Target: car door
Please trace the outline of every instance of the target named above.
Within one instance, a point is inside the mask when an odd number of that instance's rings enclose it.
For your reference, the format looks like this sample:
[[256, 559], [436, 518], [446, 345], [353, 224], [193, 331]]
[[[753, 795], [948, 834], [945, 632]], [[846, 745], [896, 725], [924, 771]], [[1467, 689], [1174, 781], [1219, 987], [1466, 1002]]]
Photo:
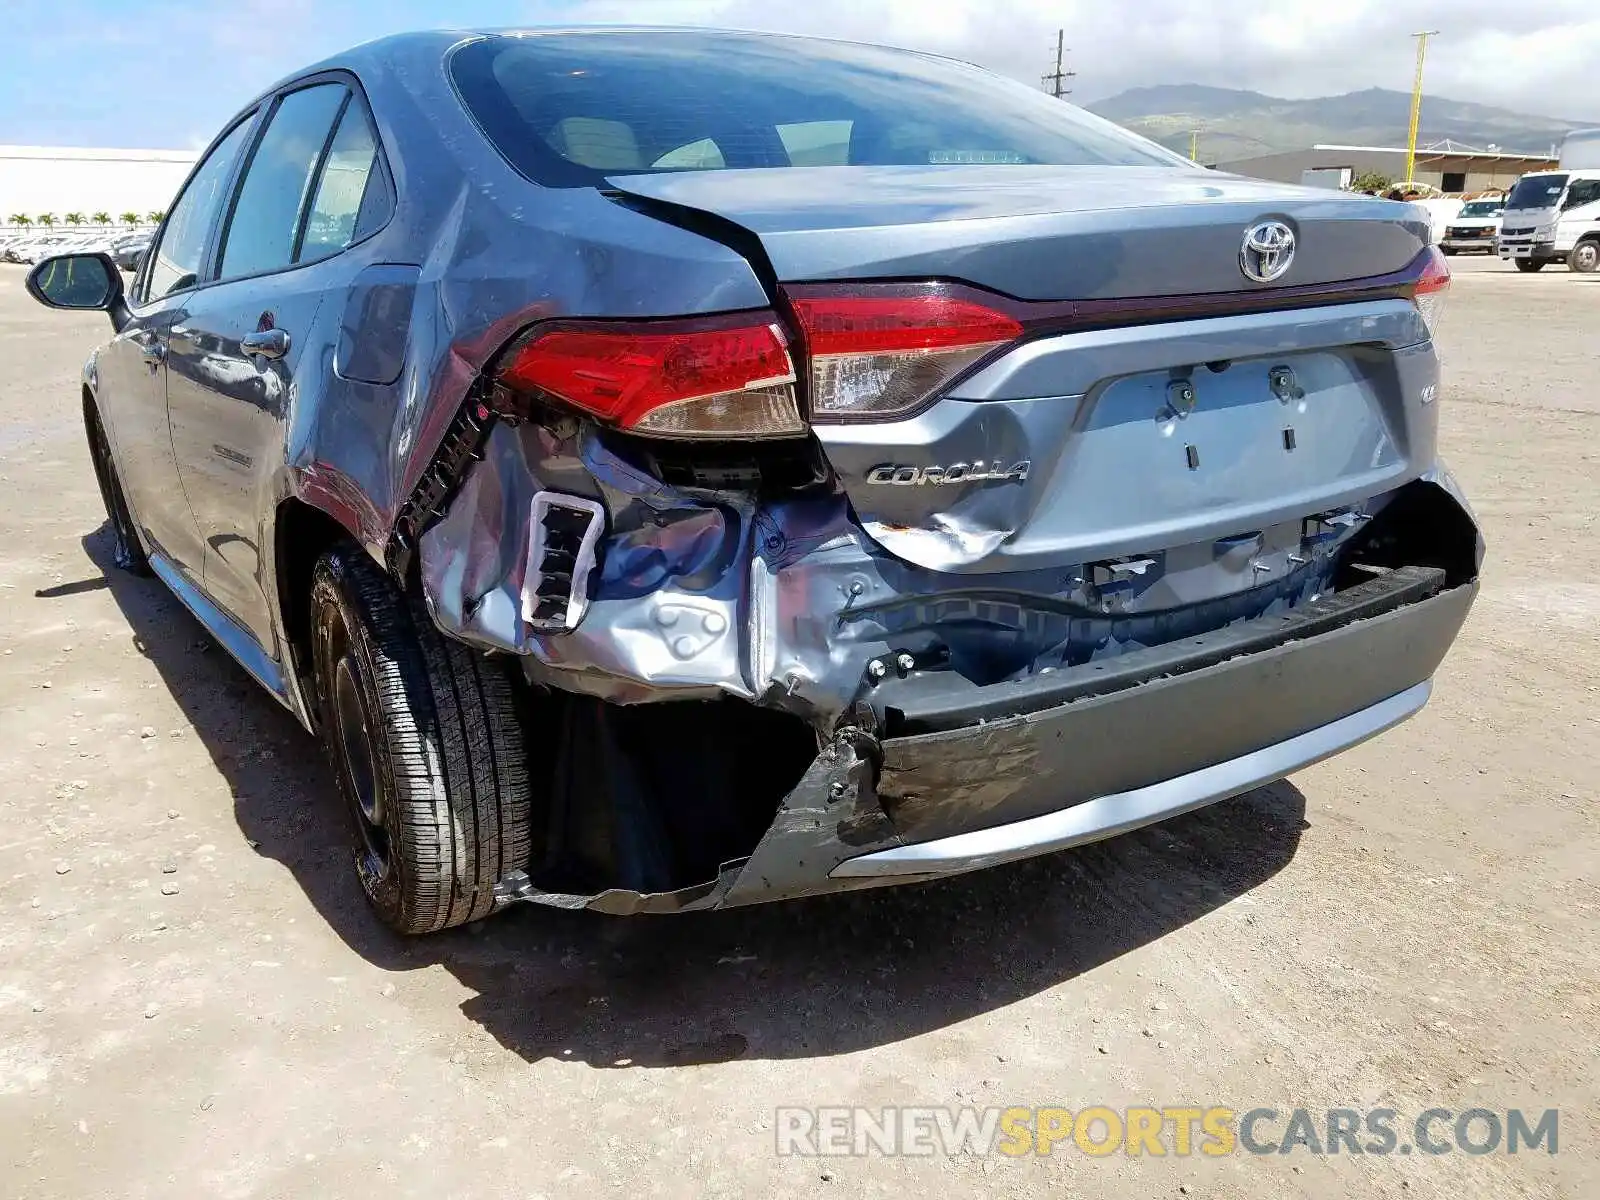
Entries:
[[326, 80], [294, 87], [278, 97], [243, 168], [218, 240], [211, 280], [195, 294], [171, 329], [168, 353], [168, 403], [178, 467], [204, 542], [206, 589], [211, 598], [253, 634], [270, 656], [278, 657], [267, 587], [265, 537], [297, 374], [332, 369], [315, 351], [309, 352], [325, 294], [345, 287], [352, 269], [336, 257], [355, 240], [368, 180], [373, 176], [378, 147], [364, 103], [344, 82]]
[[208, 151], [174, 202], [131, 293], [129, 322], [97, 356], [95, 370], [97, 402], [131, 512], [152, 549], [197, 583], [203, 576], [203, 541], [180, 482], [168, 421], [166, 356], [171, 326], [181, 322], [198, 282], [208, 242], [253, 124], [253, 113], [234, 124]]

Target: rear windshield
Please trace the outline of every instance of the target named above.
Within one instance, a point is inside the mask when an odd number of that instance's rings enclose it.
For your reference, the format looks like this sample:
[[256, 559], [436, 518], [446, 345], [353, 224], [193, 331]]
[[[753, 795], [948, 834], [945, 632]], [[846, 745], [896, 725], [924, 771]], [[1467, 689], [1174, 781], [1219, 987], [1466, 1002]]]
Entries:
[[465, 105], [500, 152], [520, 171], [538, 182], [556, 186], [593, 186], [610, 174], [841, 165], [1055, 164], [1190, 165], [1172, 153], [1028, 87], [967, 66], [905, 52], [810, 39], [675, 31], [554, 34], [496, 37], [465, 45], [452, 58], [452, 74]]
[[1506, 207], [1510, 209], [1542, 209], [1556, 206], [1569, 178], [1567, 174], [1544, 174], [1524, 177], [1514, 185], [1507, 198]]

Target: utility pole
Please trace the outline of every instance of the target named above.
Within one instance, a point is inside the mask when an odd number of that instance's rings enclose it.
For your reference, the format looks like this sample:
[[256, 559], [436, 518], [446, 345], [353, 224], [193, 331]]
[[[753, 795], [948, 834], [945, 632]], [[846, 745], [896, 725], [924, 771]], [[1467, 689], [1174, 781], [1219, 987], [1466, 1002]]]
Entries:
[[1200, 129], [1196, 128], [1191, 130], [1191, 144], [1189, 157], [1192, 162], [1198, 162], [1198, 140]]
[[1405, 183], [1413, 182], [1416, 145], [1418, 134], [1423, 84], [1423, 72], [1428, 37], [1439, 35], [1439, 31], [1423, 31], [1412, 35], [1418, 41], [1415, 73], [1409, 127]]
[[1075, 72], [1064, 70], [1064, 29], [1058, 29], [1058, 35], [1055, 56], [1055, 71], [1042, 77], [1042, 82], [1054, 97], [1059, 99], [1070, 93], [1070, 88], [1064, 86], [1065, 80], [1075, 77]]

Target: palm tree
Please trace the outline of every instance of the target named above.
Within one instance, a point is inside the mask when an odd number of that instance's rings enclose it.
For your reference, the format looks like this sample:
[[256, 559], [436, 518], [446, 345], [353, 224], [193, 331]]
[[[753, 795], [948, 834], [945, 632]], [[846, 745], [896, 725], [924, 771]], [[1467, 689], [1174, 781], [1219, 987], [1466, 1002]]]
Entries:
[[64, 220], [68, 225], [79, 226], [85, 223], [85, 217], [82, 212], [74, 211], [65, 214]]
[[54, 213], [44, 213], [37, 216], [36, 223], [47, 228], [53, 227], [56, 223]]
[[120, 214], [120, 220], [125, 224], [132, 226], [137, 226], [141, 221], [141, 217], [137, 212], [131, 211], [126, 211]]
[[152, 210], [146, 214], [146, 218], [150, 223], [159, 225], [166, 215], [164, 211], [160, 210]]
[[108, 225], [112, 224], [112, 219], [111, 215], [108, 211], [98, 210], [93, 213], [91, 218], [94, 223], [101, 225]]
[[30, 227], [33, 223], [32, 218], [24, 213], [12, 213], [9, 218], [9, 223], [19, 227]]

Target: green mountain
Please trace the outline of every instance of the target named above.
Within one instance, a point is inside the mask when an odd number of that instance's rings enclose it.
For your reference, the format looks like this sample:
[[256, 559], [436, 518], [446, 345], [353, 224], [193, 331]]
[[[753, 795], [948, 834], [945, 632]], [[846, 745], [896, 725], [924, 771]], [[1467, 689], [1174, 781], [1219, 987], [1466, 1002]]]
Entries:
[[[1290, 100], [1248, 91], [1193, 85], [1163, 85], [1132, 89], [1085, 107], [1184, 154], [1189, 153], [1192, 130], [1199, 128], [1200, 158], [1207, 163], [1224, 162], [1329, 143], [1403, 147], [1409, 130], [1410, 94], [1375, 88], [1334, 96]], [[1570, 129], [1600, 125], [1600, 120], [1566, 120], [1530, 115], [1491, 106], [1424, 95], [1418, 145], [1448, 140], [1482, 149], [1491, 144], [1508, 151], [1545, 154]]]

